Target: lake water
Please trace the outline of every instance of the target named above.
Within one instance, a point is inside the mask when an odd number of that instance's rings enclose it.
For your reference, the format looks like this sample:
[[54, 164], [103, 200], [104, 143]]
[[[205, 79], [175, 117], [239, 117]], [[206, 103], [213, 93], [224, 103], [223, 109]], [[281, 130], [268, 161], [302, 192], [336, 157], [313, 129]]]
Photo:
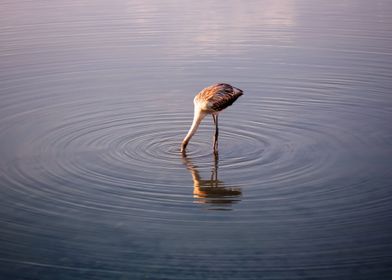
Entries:
[[[392, 2], [388, 0], [313, 1], [309, 0], [211, 1], [154, 0], [140, 1], [7, 1], [0, 5], [0, 279], [343, 279], [392, 279]], [[193, 118], [193, 97], [203, 88], [216, 82], [226, 82], [242, 89], [245, 94], [220, 115], [220, 140], [218, 157], [212, 153], [213, 121], [207, 117], [188, 146], [187, 157], [180, 156], [179, 148]]]

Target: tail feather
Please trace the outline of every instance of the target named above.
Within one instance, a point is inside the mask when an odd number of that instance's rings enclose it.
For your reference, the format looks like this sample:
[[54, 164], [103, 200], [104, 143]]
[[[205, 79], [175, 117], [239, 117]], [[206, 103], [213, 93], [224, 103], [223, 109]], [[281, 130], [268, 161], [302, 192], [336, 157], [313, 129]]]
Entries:
[[218, 91], [217, 92], [213, 97], [211, 100], [212, 105], [211, 108], [216, 111], [220, 111], [232, 105], [239, 97], [243, 95], [243, 91], [241, 89], [225, 84], [220, 84], [222, 85], [222, 89]]

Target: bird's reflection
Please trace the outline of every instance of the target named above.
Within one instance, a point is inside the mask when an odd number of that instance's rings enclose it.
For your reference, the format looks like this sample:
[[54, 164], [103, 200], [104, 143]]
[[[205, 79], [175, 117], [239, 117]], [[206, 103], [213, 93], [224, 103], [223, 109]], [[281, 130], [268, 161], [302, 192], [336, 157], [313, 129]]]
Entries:
[[230, 206], [234, 203], [239, 202], [242, 193], [240, 187], [230, 186], [226, 186], [223, 181], [218, 180], [218, 166], [219, 158], [217, 153], [214, 153], [210, 179], [202, 179], [198, 170], [197, 171], [197, 166], [194, 165], [189, 157], [188, 158], [184, 152], [182, 155], [182, 160], [183, 162], [191, 173], [194, 187], [193, 194], [196, 203], [207, 204], [210, 206], [209, 209], [214, 210], [231, 210]]

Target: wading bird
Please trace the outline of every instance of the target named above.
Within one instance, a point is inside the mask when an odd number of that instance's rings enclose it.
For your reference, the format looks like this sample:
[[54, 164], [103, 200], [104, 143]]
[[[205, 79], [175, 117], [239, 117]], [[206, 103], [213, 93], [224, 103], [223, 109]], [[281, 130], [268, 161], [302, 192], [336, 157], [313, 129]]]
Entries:
[[237, 88], [225, 83], [218, 84], [212, 85], [204, 89], [195, 96], [194, 101], [194, 115], [193, 122], [189, 131], [182, 142], [181, 148], [181, 152], [185, 153], [186, 148], [191, 138], [195, 133], [204, 117], [209, 114], [212, 115], [215, 126], [215, 132], [213, 148], [216, 153], [218, 149], [218, 114], [223, 110], [234, 103], [237, 98], [243, 95], [243, 91]]

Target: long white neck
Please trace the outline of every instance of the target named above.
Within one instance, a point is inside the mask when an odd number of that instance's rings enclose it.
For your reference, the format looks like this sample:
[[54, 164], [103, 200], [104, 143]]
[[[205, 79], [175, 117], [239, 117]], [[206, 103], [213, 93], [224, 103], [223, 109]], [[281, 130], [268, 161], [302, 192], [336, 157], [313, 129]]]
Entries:
[[208, 114], [201, 110], [200, 109], [197, 105], [195, 105], [194, 110], [194, 116], [192, 124], [187, 134], [182, 142], [181, 148], [181, 152], [185, 152], [186, 147], [188, 143], [192, 137], [196, 132], [201, 122], [206, 115], [206, 114]]

